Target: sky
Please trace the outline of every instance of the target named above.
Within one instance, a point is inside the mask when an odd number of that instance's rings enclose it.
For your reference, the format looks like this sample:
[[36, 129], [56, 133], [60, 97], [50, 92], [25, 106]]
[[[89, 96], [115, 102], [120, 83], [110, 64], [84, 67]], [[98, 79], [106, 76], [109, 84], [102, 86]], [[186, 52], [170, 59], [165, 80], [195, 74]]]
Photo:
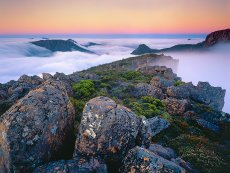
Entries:
[[145, 0], [0, 0], [0, 35], [9, 34], [80, 34], [119, 34], [117, 33], [133, 34], [160, 33], [158, 34], [171, 33], [208, 33], [212, 31], [226, 28], [230, 28], [230, 0]]

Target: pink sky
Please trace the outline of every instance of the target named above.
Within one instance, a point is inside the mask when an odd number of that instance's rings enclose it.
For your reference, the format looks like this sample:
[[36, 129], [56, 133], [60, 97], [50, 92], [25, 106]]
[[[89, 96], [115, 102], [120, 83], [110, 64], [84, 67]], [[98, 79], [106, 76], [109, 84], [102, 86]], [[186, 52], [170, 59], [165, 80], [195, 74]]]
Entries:
[[190, 2], [186, 0], [102, 0], [45, 0], [24, 0], [20, 1], [16, 0], [0, 0], [0, 34], [40, 34], [47, 33], [51, 34], [90, 33], [131, 33], [129, 34], [138, 33], [208, 33], [212, 31], [230, 27], [230, 0], [193, 0]]

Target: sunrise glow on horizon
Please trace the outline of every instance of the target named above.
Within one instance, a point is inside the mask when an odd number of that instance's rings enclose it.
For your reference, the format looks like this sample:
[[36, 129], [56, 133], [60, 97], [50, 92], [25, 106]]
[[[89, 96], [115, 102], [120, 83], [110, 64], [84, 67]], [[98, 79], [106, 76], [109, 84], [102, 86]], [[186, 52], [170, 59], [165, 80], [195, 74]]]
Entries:
[[88, 1], [84, 0], [68, 0], [64, 1], [60, 0], [24, 0], [20, 1], [14, 0], [0, 0], [0, 34], [86, 34], [116, 34], [120, 33], [129, 34], [141, 34], [154, 33], [158, 34], [171, 33], [208, 33], [212, 31], [230, 27], [230, 0], [193, 0], [191, 3], [186, 0], [160, 0], [162, 1], [154, 0], [99, 0], [92, 0]]

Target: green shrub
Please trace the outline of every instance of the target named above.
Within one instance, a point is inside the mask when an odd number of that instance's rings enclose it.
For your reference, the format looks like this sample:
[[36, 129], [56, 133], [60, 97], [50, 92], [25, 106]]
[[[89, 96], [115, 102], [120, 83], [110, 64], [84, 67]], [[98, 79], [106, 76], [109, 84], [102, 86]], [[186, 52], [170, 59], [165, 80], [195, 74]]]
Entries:
[[78, 100], [72, 97], [69, 97], [69, 98], [75, 109], [75, 121], [79, 123], [80, 123], [81, 119], [82, 112], [85, 105], [86, 101], [80, 100]]
[[150, 96], [143, 96], [140, 101], [132, 102], [130, 104], [131, 109], [138, 115], [147, 117], [148, 118], [163, 114], [165, 112], [163, 103], [158, 99], [154, 98]]
[[174, 82], [174, 86], [180, 86], [185, 84], [186, 83], [180, 80], [178, 80]]
[[74, 84], [72, 88], [73, 88], [73, 90], [75, 93], [76, 98], [81, 99], [85, 99], [90, 97], [95, 93], [96, 89], [95, 90], [95, 85], [92, 80], [82, 80], [78, 83]]
[[122, 77], [123, 77], [128, 80], [135, 80], [133, 79], [137, 78], [141, 76], [141, 73], [138, 71], [129, 71], [124, 73], [123, 72]]
[[176, 150], [179, 155], [184, 159], [194, 165], [199, 170], [204, 173], [208, 173], [225, 172], [228, 170], [227, 165], [224, 158], [223, 158], [222, 154], [217, 151], [218, 146], [212, 143], [206, 138], [198, 136], [190, 135], [181, 135], [176, 138], [172, 140], [169, 142], [169, 146]]

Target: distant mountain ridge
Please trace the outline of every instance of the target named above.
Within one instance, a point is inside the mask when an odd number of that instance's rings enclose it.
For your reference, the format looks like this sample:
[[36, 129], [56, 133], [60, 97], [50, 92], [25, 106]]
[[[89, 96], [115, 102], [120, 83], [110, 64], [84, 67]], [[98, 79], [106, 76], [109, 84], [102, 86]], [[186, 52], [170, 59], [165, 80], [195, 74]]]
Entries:
[[147, 53], [160, 53], [178, 51], [202, 51], [207, 50], [211, 47], [217, 44], [221, 43], [225, 43], [229, 42], [230, 44], [230, 29], [224, 29], [226, 30], [221, 30], [213, 32], [207, 35], [205, 41], [195, 44], [181, 44], [173, 46], [169, 48], [159, 49], [152, 49], [147, 46], [148, 45], [143, 44], [139, 45], [137, 49], [136, 49], [130, 54], [139, 55]]
[[55, 39], [57, 40], [52, 40], [46, 39], [48, 40], [42, 40], [31, 42], [33, 44], [37, 46], [39, 46], [47, 49], [53, 52], [60, 51], [62, 52], [77, 51], [88, 53], [93, 53], [93, 52], [85, 48], [79, 44], [75, 41], [71, 39], [65, 40], [61, 40]]

